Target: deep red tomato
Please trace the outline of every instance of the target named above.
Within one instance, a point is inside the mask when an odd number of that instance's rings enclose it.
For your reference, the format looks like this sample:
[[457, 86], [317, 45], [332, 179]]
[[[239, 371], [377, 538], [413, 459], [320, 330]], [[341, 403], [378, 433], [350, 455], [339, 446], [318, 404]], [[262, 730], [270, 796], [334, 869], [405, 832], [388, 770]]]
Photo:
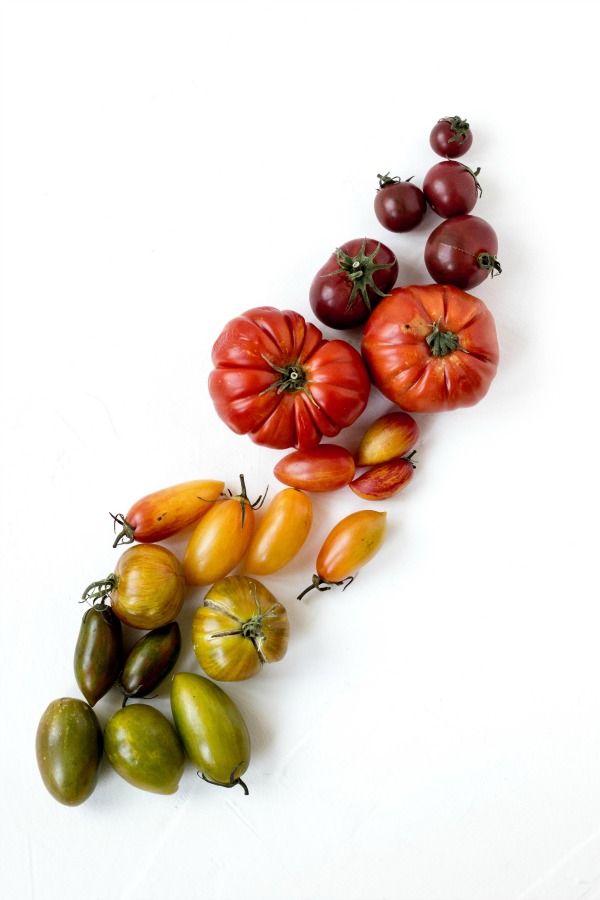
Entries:
[[458, 116], [442, 118], [434, 126], [430, 134], [430, 146], [439, 155], [451, 159], [462, 156], [471, 148], [473, 137], [469, 123]]
[[365, 238], [352, 240], [341, 245], [318, 271], [310, 286], [309, 299], [313, 312], [322, 323], [335, 329], [348, 329], [363, 324], [381, 298], [387, 294], [394, 285], [398, 276], [398, 264], [394, 253], [386, 246], [372, 239]]
[[484, 281], [491, 272], [492, 277], [502, 271], [500, 264], [496, 257], [498, 250], [498, 240], [494, 229], [482, 218], [471, 215], [463, 215], [447, 219], [435, 228], [427, 240], [424, 255], [426, 267], [433, 280], [439, 284], [450, 284], [468, 291]]
[[215, 368], [209, 376], [209, 391], [218, 415], [236, 433], [249, 435], [256, 443], [279, 449], [291, 448], [308, 449], [317, 445], [323, 436], [332, 437], [354, 422], [366, 407], [370, 388], [369, 378], [360, 355], [356, 349], [343, 340], [325, 340], [320, 330], [296, 312], [261, 306], [248, 311], [228, 323], [214, 344], [212, 358]]
[[455, 287], [446, 285], [418, 285], [395, 289], [378, 307], [367, 323], [363, 334], [362, 351], [373, 382], [386, 397], [408, 412], [436, 412], [474, 405], [485, 396], [496, 373], [499, 356], [495, 324], [491, 313], [481, 300]]
[[332, 444], [324, 444], [307, 451], [294, 451], [278, 461], [273, 470], [277, 479], [290, 487], [312, 492], [326, 492], [339, 489], [351, 483], [355, 473], [355, 463], [352, 454], [344, 447]]
[[472, 170], [462, 163], [451, 160], [447, 160], [431, 167], [425, 176], [423, 183], [423, 192], [428, 204], [436, 214], [443, 218], [447, 218], [470, 213], [482, 192], [481, 186], [477, 180], [480, 169]]
[[427, 207], [423, 191], [411, 182], [410, 178], [404, 181], [397, 177], [390, 178], [389, 173], [385, 175], [378, 175], [379, 187], [375, 197], [374, 208], [376, 216], [381, 225], [392, 232], [401, 233], [413, 230], [424, 218]]

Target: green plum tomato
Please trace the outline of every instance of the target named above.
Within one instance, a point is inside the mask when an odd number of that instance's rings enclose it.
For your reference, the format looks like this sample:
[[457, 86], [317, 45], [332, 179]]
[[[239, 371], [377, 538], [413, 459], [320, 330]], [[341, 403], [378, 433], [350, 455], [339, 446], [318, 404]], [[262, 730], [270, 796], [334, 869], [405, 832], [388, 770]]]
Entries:
[[120, 776], [131, 785], [142, 790], [159, 794], [172, 794], [176, 792], [184, 770], [185, 756], [179, 737], [169, 720], [156, 708], [140, 704], [136, 704], [119, 709], [107, 722], [104, 733], [104, 746], [106, 755], [111, 765]]
[[92, 707], [104, 696], [117, 680], [123, 661], [123, 646], [122, 625], [109, 606], [102, 601], [88, 609], [83, 617], [76, 645], [74, 657], [74, 671], [77, 683], [85, 698]]
[[36, 753], [38, 766], [44, 785], [52, 796], [63, 805], [72, 806], [80, 805], [90, 796], [96, 786], [103, 745], [101, 728], [96, 715], [89, 704], [79, 699], [65, 697], [52, 701], [41, 717], [36, 734]]

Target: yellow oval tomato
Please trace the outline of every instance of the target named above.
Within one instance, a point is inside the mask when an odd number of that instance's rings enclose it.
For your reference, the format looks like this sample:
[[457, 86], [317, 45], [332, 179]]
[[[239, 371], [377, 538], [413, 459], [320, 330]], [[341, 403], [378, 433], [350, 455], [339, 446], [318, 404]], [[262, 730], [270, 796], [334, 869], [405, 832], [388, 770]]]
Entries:
[[204, 672], [212, 679], [222, 681], [235, 681], [247, 679], [257, 674], [264, 664], [281, 660], [287, 651], [289, 632], [289, 624], [286, 610], [262, 583], [246, 576], [230, 576], [222, 579], [212, 586], [204, 598], [204, 605], [197, 609], [192, 624], [192, 637], [195, 654]]
[[171, 551], [159, 544], [138, 544], [125, 551], [120, 557], [114, 572], [102, 581], [92, 583], [83, 594], [83, 599], [94, 602], [109, 597], [112, 610], [122, 622], [134, 628], [149, 630], [165, 625], [176, 619], [182, 608], [185, 592], [185, 580], [181, 563]]
[[244, 478], [240, 475], [241, 485], [241, 494], [218, 501], [202, 518], [193, 532], [183, 557], [183, 568], [186, 580], [191, 585], [205, 585], [214, 583], [229, 574], [241, 561], [245, 555], [253, 534], [255, 517], [254, 509], [261, 502], [261, 498], [251, 505], [246, 493]]
[[325, 539], [316, 560], [316, 571], [311, 584], [299, 595], [299, 599], [312, 589], [327, 590], [334, 585], [347, 585], [353, 580], [354, 574], [374, 557], [381, 547], [385, 538], [387, 527], [387, 513], [371, 510], [361, 510], [347, 516], [335, 525]]
[[263, 518], [255, 528], [243, 566], [248, 573], [259, 575], [268, 575], [280, 570], [295, 557], [305, 542], [311, 528], [313, 516], [312, 501], [303, 491], [293, 488], [286, 488], [275, 495]]

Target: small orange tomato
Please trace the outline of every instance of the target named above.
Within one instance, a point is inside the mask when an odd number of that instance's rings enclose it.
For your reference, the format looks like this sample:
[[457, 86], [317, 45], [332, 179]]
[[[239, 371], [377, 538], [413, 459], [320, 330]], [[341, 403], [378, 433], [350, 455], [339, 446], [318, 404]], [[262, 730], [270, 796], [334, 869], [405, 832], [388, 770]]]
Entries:
[[397, 459], [374, 466], [353, 480], [348, 487], [361, 498], [369, 500], [380, 500], [389, 498], [404, 488], [412, 479], [415, 465], [412, 461], [413, 452], [408, 457]]
[[139, 544], [130, 548], [121, 555], [113, 573], [104, 580], [92, 583], [83, 593], [83, 599], [94, 603], [109, 596], [112, 611], [125, 624], [134, 628], [151, 630], [172, 622], [180, 614], [185, 594], [185, 581], [181, 563], [169, 549], [157, 544]]
[[355, 472], [355, 464], [351, 453], [343, 447], [333, 444], [324, 444], [307, 451], [293, 451], [281, 459], [275, 466], [273, 471], [277, 479], [288, 486], [312, 492], [324, 492], [336, 490], [348, 485], [353, 479]]
[[254, 510], [264, 501], [262, 496], [253, 504], [248, 499], [243, 475], [240, 475], [241, 491], [239, 495], [217, 501], [214, 506], [198, 523], [191, 536], [183, 557], [183, 568], [186, 580], [191, 585], [205, 585], [214, 583], [229, 574], [241, 561], [246, 553], [253, 534], [255, 517]]
[[195, 654], [204, 672], [213, 680], [228, 681], [245, 680], [257, 674], [264, 664], [281, 660], [287, 651], [289, 632], [289, 624], [286, 610], [262, 583], [246, 576], [229, 576], [220, 580], [210, 588], [204, 599], [204, 605], [197, 609], [192, 624], [192, 638]]
[[357, 466], [369, 466], [390, 461], [403, 456], [414, 447], [419, 437], [419, 428], [414, 418], [406, 412], [398, 411], [386, 414], [377, 419], [368, 427], [363, 436], [356, 454], [355, 461]]
[[304, 543], [311, 529], [313, 516], [312, 502], [307, 494], [297, 488], [286, 488], [275, 495], [263, 518], [256, 527], [243, 566], [248, 573], [259, 575], [268, 575], [280, 570], [295, 557]]
[[325, 539], [316, 559], [316, 573], [313, 577], [311, 585], [298, 596], [299, 600], [311, 589], [327, 590], [334, 585], [342, 585], [346, 587], [353, 579], [355, 573], [373, 558], [382, 546], [387, 531], [387, 513], [371, 510], [361, 510], [347, 516], [335, 525]]
[[112, 518], [122, 529], [113, 543], [113, 547], [135, 541], [140, 542], [158, 542], [167, 538], [192, 525], [210, 509], [221, 494], [224, 488], [224, 482], [215, 480], [195, 480], [182, 483], [151, 493], [135, 503], [125, 516], [118, 514]]

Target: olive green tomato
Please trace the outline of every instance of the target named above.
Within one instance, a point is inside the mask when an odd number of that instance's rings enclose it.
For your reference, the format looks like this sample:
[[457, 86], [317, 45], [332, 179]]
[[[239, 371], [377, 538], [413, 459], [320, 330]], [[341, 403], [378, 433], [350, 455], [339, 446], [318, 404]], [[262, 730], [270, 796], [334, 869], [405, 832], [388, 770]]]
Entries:
[[81, 624], [74, 655], [74, 671], [77, 683], [86, 700], [92, 706], [108, 692], [117, 679], [123, 662], [123, 648], [122, 625], [109, 606], [102, 601], [86, 611]]
[[38, 767], [45, 787], [56, 800], [67, 806], [81, 805], [92, 793], [97, 783], [98, 770], [102, 755], [102, 731], [96, 715], [88, 703], [76, 698], [60, 698], [51, 702], [41, 717], [36, 734], [36, 752]]
[[158, 794], [172, 794], [176, 792], [184, 769], [185, 757], [181, 742], [169, 720], [156, 708], [139, 703], [119, 709], [107, 722], [104, 733], [104, 749], [110, 764], [125, 781], [139, 789]]
[[148, 697], [160, 684], [175, 666], [181, 650], [181, 632], [177, 621], [150, 631], [138, 640], [128, 653], [118, 680], [118, 686], [124, 696], [123, 707], [131, 697]]
[[248, 790], [241, 777], [248, 768], [251, 753], [249, 732], [240, 710], [222, 688], [203, 676], [192, 673], [182, 672], [173, 677], [171, 689], [171, 706], [175, 725], [183, 743], [186, 752], [204, 780], [225, 787], [232, 787], [239, 783], [247, 794]]

